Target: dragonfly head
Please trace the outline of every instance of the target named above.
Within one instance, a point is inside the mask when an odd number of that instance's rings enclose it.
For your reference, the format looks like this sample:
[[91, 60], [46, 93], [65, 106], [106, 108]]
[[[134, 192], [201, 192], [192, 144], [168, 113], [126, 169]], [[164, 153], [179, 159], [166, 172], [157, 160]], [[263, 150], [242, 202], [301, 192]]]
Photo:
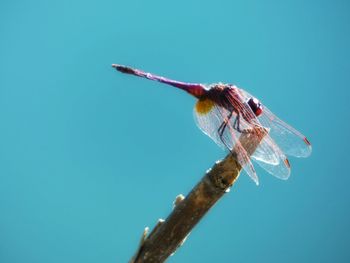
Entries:
[[253, 112], [257, 117], [262, 114], [263, 110], [263, 107], [259, 100], [253, 97], [252, 97], [247, 100], [247, 103]]

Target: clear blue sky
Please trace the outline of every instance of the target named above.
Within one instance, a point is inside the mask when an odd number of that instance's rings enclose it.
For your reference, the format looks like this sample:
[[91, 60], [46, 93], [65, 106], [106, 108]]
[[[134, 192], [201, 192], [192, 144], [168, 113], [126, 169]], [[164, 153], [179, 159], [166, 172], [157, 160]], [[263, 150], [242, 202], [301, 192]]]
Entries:
[[103, 262], [126, 262], [134, 252], [144, 227], [153, 226], [159, 217], [164, 217], [170, 212], [173, 199], [180, 193], [186, 194], [212, 164], [226, 154], [195, 126], [192, 115], [194, 100], [185, 93], [160, 84], [119, 74], [109, 66], [113, 63], [126, 64], [184, 81], [211, 83], [220, 81], [234, 83], [258, 97], [278, 115], [308, 136], [313, 145], [313, 155], [307, 159], [292, 159], [292, 175], [288, 181], [280, 181], [258, 168], [260, 183], [259, 188], [245, 175], [241, 176], [234, 187], [194, 230], [185, 244], [168, 262], [350, 262], [350, 224], [349, 158], [350, 8], [348, 1], [252, 1], [205, 1], [201, 0], [155, 1], [104, 1], [15, 1], [3, 0], [0, 6], [0, 263]]

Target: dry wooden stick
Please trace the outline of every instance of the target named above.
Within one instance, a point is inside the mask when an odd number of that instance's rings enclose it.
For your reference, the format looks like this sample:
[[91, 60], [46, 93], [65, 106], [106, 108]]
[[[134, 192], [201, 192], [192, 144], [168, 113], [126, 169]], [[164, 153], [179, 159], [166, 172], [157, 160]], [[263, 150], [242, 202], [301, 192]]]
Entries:
[[[217, 162], [205, 175], [200, 181], [191, 191], [185, 199], [180, 196], [175, 201], [175, 206], [172, 212], [165, 221], [160, 219], [157, 224], [147, 237], [148, 228], [146, 228], [142, 236], [138, 250], [130, 262], [134, 263], [147, 262], [164, 262], [169, 256], [173, 254], [176, 250], [184, 241], [189, 234], [191, 230], [209, 210], [229, 189], [234, 183], [238, 177], [242, 167], [235, 159], [232, 154], [228, 154], [225, 159]], [[255, 128], [254, 130], [242, 134], [239, 140], [244, 149], [248, 152], [249, 156], [253, 154], [260, 142], [267, 132], [264, 128]]]

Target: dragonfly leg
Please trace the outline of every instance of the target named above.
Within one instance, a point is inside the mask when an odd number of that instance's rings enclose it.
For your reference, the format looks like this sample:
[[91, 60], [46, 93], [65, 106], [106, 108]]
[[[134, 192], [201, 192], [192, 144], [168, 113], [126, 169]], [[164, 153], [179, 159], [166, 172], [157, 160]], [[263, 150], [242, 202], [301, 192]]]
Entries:
[[227, 117], [222, 123], [219, 127], [218, 130], [218, 132], [220, 139], [222, 142], [231, 153], [231, 150], [225, 141], [223, 137], [223, 135], [228, 123], [230, 120], [232, 116], [233, 112], [230, 112], [230, 113]]
[[[240, 133], [249, 133], [253, 131], [253, 129], [251, 128], [247, 128], [242, 130], [240, 127], [240, 119], [241, 121], [240, 115], [241, 114], [237, 113], [237, 116], [234, 122], [233, 127], [236, 130]], [[257, 125], [254, 126], [257, 127]]]
[[235, 129], [240, 133], [243, 131], [240, 129], [240, 116], [239, 112], [238, 112], [234, 122], [233, 127]]

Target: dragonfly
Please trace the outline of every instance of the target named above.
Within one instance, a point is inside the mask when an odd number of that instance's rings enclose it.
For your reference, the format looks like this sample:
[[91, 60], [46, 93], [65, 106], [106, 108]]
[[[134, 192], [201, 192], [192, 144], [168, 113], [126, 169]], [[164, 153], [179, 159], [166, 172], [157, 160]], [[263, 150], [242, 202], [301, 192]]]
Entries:
[[[178, 81], [170, 79], [127, 66], [116, 64], [112, 64], [113, 68], [120, 72], [133, 75], [166, 84], [180, 89], [185, 91], [197, 99], [194, 109], [194, 117], [197, 125], [203, 133], [210, 137], [216, 144], [225, 150], [235, 151], [235, 157], [239, 163], [254, 182], [258, 185], [259, 181], [252, 160], [268, 172], [278, 178], [286, 180], [290, 175], [291, 166], [287, 156], [303, 157], [307, 157], [311, 154], [312, 148], [310, 141], [301, 133], [288, 124], [283, 121], [274, 114], [259, 100], [244, 90], [232, 84], [216, 83], [208, 85], [199, 83], [190, 83]], [[266, 131], [254, 153], [250, 155], [245, 147], [241, 145], [239, 138], [242, 134], [257, 130]]]

